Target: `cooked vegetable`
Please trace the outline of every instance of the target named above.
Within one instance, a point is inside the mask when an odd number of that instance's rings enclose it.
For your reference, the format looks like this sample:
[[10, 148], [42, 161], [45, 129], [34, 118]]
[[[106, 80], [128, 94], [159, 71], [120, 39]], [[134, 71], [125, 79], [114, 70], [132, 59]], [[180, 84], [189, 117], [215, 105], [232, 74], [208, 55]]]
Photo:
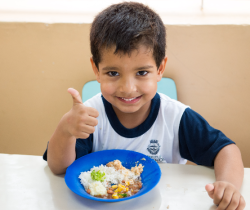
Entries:
[[125, 193], [121, 194], [118, 194], [118, 195], [123, 197], [127, 197], [127, 194]]
[[95, 171], [94, 169], [91, 173], [91, 178], [94, 180], [103, 182], [104, 181], [106, 177], [105, 178], [105, 174], [103, 171], [103, 174], [100, 170], [96, 172]]
[[118, 199], [119, 198], [117, 194], [118, 193], [114, 193], [112, 196], [113, 199]]

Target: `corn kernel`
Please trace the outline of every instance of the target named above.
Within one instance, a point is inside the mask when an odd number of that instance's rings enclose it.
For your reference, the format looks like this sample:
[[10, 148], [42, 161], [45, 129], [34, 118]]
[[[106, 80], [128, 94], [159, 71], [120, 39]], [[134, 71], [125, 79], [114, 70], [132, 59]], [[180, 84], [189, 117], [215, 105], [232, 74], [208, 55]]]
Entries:
[[121, 192], [123, 193], [126, 192], [126, 188], [123, 188]]
[[118, 191], [118, 189], [117, 189], [113, 192], [117, 193]]
[[122, 190], [122, 188], [117, 188], [117, 192], [121, 192]]
[[133, 192], [133, 189], [131, 189], [131, 192]]
[[112, 198], [117, 199], [119, 198], [117, 194], [118, 193], [114, 193], [112, 196]]
[[130, 191], [129, 190], [128, 186], [126, 189], [126, 192]]
[[117, 188], [117, 185], [113, 185], [112, 187], [113, 189]]
[[121, 184], [120, 185], [119, 183], [118, 188], [125, 188], [125, 186]]
[[119, 193], [119, 198], [123, 198], [124, 197], [120, 194]]
[[125, 183], [128, 187], [130, 185], [129, 181], [126, 181]]

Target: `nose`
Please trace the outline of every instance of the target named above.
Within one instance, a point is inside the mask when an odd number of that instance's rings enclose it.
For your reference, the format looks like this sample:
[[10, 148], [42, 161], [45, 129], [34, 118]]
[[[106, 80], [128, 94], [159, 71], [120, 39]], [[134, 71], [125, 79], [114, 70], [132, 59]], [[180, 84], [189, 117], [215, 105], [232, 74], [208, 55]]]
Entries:
[[132, 93], [137, 91], [136, 82], [133, 78], [131, 78], [125, 77], [127, 78], [122, 78], [124, 79], [120, 80], [119, 90], [120, 92], [125, 94], [128, 95]]

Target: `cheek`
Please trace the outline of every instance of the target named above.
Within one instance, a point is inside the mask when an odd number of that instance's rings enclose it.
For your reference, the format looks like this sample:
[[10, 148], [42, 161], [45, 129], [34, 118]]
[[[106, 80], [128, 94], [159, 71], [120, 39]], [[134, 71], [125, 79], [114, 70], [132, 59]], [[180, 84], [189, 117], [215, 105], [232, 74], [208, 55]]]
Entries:
[[148, 82], [140, 84], [139, 86], [140, 90], [146, 93], [155, 92], [156, 92], [157, 88], [157, 83], [154, 81], [148, 81]]
[[116, 88], [114, 84], [115, 83], [110, 83], [112, 82], [108, 83], [101, 83], [101, 91], [103, 94], [104, 95], [109, 94], [107, 95], [112, 95], [114, 92], [115, 94]]

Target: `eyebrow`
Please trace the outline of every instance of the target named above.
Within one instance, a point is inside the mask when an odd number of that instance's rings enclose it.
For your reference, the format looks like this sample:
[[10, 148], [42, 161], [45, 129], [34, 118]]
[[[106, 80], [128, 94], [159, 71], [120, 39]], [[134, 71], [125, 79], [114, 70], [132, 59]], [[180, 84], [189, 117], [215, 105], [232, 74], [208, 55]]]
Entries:
[[[119, 70], [119, 68], [111, 66], [107, 66], [101, 69], [105, 71], [110, 71]], [[150, 65], [146, 65], [146, 66], [139, 67], [134, 70], [143, 70], [147, 69], [154, 68], [154, 67]]]
[[150, 65], [145, 65], [147, 66], [143, 66], [141, 67], [135, 69], [137, 70], [143, 70], [147, 69], [154, 68], [154, 67]]
[[102, 68], [102, 70], [107, 71], [118, 70], [120, 68], [109, 66], [105, 66], [107, 67]]

